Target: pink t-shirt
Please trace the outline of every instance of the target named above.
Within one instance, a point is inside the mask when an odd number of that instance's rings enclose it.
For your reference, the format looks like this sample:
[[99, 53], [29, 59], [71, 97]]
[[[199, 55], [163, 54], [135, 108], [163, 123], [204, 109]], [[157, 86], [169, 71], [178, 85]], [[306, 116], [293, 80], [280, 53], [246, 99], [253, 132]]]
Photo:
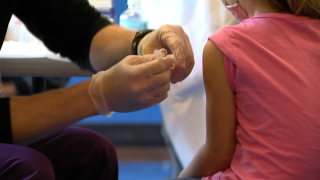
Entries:
[[203, 178], [203, 180], [263, 180], [267, 179], [276, 180], [295, 180], [320, 179], [320, 20], [286, 14], [269, 13], [258, 15], [244, 21], [237, 26], [227, 27], [209, 38], [225, 55], [225, 68], [229, 82], [235, 94], [238, 124], [236, 135], [238, 141], [230, 169], [216, 174], [211, 177]]

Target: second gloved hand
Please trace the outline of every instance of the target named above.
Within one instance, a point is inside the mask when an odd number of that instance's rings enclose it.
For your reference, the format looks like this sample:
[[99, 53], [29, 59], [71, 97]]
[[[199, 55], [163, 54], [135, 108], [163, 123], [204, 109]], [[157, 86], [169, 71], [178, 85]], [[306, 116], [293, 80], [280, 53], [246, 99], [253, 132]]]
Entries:
[[147, 54], [152, 54], [155, 49], [159, 49], [164, 48], [174, 55], [176, 59], [176, 62], [172, 68], [172, 72], [171, 81], [172, 83], [176, 83], [181, 81], [188, 77], [191, 72], [193, 68], [195, 63], [194, 56], [191, 44], [188, 36], [185, 32], [181, 26], [175, 25], [163, 25], [158, 29], [144, 37], [139, 44], [138, 48], [138, 52], [140, 55]]
[[161, 102], [167, 98], [167, 93], [170, 88], [171, 68], [174, 62], [174, 57], [171, 55], [161, 59], [155, 59], [154, 55], [139, 56], [129, 56], [108, 70], [100, 72], [93, 76], [89, 89], [89, 93], [99, 113], [106, 116], [108, 113], [113, 111], [118, 112], [130, 112], [148, 108]]

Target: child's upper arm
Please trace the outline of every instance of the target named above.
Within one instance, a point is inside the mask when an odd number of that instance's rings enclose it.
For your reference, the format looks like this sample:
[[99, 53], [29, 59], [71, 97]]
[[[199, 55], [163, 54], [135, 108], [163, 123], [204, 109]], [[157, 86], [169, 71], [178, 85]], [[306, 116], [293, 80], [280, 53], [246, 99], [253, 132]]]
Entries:
[[198, 152], [191, 162], [182, 172], [179, 177], [183, 178], [192, 177], [197, 178], [210, 176], [220, 171], [223, 171], [229, 168], [233, 157], [236, 145], [236, 129], [237, 125], [236, 116], [236, 109], [234, 97], [234, 94], [229, 84], [225, 71], [224, 54], [217, 48], [213, 42], [209, 41], [204, 48], [203, 57], [203, 72], [206, 95], [206, 125], [207, 129], [206, 136], [206, 143]]
[[224, 61], [225, 56], [216, 46], [212, 41], [208, 41], [204, 49], [203, 56], [203, 73], [205, 86], [206, 96], [206, 125], [207, 129], [206, 140], [206, 146], [210, 148], [214, 152], [217, 154], [222, 154], [225, 156], [232, 156], [224, 158], [232, 158], [235, 150], [236, 144], [236, 129], [237, 125], [236, 114], [236, 107], [235, 103], [234, 94], [226, 76]]

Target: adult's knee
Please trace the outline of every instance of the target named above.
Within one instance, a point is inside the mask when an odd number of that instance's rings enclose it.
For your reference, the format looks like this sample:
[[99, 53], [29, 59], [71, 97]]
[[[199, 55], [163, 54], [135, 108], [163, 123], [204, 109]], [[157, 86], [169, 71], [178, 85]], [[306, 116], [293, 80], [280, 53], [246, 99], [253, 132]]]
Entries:
[[118, 179], [118, 167], [117, 156], [115, 148], [112, 142], [100, 134], [96, 132], [81, 128], [77, 128], [74, 127], [66, 129], [65, 138], [67, 135], [70, 142], [68, 147], [70, 151], [74, 151], [74, 155], [73, 158], [81, 159], [81, 163], [82, 173], [85, 174], [82, 178], [85, 179], [85, 176], [97, 176], [101, 179], [109, 179], [111, 180]]
[[0, 159], [2, 164], [0, 168], [0, 179], [22, 179], [43, 180], [43, 179], [50, 180], [54, 180], [55, 178], [53, 166], [50, 162], [44, 155], [37, 151], [26, 147], [18, 146], [13, 146], [8, 149], [4, 148], [6, 153], [1, 155]]
[[91, 130], [81, 128], [77, 128], [73, 127], [72, 128], [68, 128], [67, 133], [69, 133], [74, 144], [73, 143], [73, 148], [76, 148], [78, 152], [82, 152], [91, 156], [97, 156], [97, 158], [100, 158], [104, 156], [111, 156], [116, 157], [116, 152], [115, 148], [113, 144], [110, 140], [98, 133]]

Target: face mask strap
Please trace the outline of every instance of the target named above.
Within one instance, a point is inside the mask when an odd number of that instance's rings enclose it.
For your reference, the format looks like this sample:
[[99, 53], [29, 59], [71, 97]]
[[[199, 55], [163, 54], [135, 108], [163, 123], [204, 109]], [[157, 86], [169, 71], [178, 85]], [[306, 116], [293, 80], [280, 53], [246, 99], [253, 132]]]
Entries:
[[[241, 6], [238, 2], [240, 1], [238, 0], [237, 3], [236, 3], [232, 5], [225, 5], [228, 10], [240, 21], [242, 21], [249, 18], [247, 13]], [[227, 4], [226, 2], [225, 4]]]
[[[224, 3], [224, 5], [229, 6], [229, 5], [226, 0]], [[238, 0], [237, 1], [236, 3], [240, 4], [240, 1]]]

